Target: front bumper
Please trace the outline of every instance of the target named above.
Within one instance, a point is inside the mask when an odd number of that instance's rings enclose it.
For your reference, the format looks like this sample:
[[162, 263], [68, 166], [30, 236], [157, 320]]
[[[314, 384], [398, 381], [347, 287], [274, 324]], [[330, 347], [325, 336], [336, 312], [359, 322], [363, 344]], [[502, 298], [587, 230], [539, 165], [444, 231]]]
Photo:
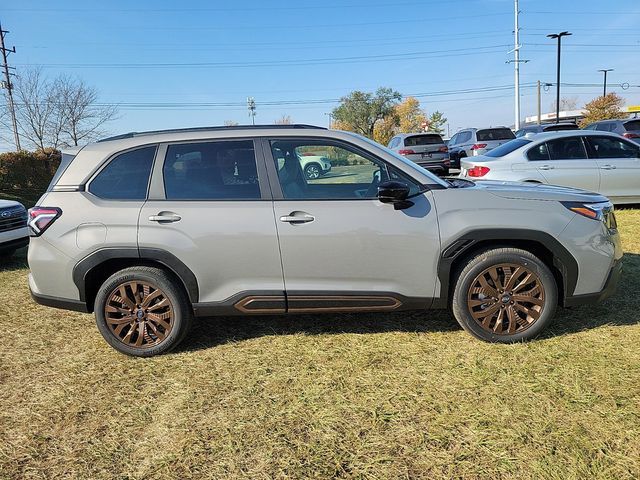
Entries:
[[622, 259], [618, 259], [614, 263], [608, 275], [603, 288], [600, 292], [589, 294], [569, 296], [564, 299], [564, 306], [568, 307], [601, 302], [615, 293], [622, 273], [623, 264]]

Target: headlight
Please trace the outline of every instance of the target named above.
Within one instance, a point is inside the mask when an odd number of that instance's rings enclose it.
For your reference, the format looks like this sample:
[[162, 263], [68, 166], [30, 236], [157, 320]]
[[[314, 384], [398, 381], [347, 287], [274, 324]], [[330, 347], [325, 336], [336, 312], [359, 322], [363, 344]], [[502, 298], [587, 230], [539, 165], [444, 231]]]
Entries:
[[614, 206], [609, 202], [589, 203], [575, 202], [561, 202], [565, 207], [574, 212], [588, 218], [599, 221], [603, 221], [607, 226], [608, 228], [613, 229], [617, 228], [614, 212]]

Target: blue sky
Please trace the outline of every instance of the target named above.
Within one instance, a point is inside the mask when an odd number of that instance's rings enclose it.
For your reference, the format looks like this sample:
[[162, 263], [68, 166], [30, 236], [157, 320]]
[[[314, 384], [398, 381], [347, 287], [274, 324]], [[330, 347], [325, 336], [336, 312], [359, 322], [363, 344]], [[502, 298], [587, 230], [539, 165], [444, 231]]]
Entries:
[[[513, 66], [508, 63], [513, 42], [513, 0], [367, 0], [326, 0], [210, 2], [130, 1], [23, 1], [5, 5], [0, 14], [3, 28], [11, 31], [6, 40], [18, 50], [9, 60], [19, 70], [30, 65], [42, 65], [51, 76], [63, 71], [80, 77], [98, 89], [102, 103], [120, 103], [120, 118], [108, 127], [112, 132], [220, 124], [226, 120], [249, 123], [245, 102], [252, 95], [258, 104], [256, 123], [270, 123], [284, 114], [297, 122], [326, 125], [335, 100], [355, 89], [370, 90], [387, 85], [406, 95], [417, 94], [426, 112], [441, 110], [448, 118], [451, 133], [462, 127], [513, 124]], [[555, 44], [544, 35], [569, 29], [574, 35], [563, 41], [562, 82], [580, 84], [601, 84], [600, 68], [615, 68], [609, 77], [609, 89], [622, 95], [629, 104], [640, 104], [640, 2], [636, 0], [521, 0], [522, 59], [530, 60], [521, 69], [523, 116], [536, 113], [535, 81], [555, 82]], [[601, 86], [563, 86], [563, 97], [578, 97], [580, 105], [601, 93]], [[543, 93], [543, 111], [548, 111], [556, 93], [552, 90]]]

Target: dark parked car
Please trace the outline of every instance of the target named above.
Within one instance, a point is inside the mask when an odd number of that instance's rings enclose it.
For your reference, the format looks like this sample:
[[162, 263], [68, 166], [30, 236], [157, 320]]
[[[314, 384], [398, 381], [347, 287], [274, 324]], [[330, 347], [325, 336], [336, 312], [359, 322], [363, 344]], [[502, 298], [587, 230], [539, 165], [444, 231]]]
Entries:
[[578, 130], [579, 126], [575, 123], [569, 122], [561, 122], [559, 123], [539, 124], [524, 126], [515, 132], [516, 139], [524, 136], [528, 133], [539, 133], [556, 131], [569, 130]]

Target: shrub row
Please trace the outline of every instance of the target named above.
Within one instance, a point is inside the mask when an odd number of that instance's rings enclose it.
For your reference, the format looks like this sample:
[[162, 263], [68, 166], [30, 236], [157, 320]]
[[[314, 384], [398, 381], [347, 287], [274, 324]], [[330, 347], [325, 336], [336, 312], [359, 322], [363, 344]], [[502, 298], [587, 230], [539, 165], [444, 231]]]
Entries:
[[43, 151], [29, 152], [30, 151], [9, 152], [0, 154], [0, 198], [7, 197], [23, 199], [23, 203], [32, 204], [44, 192], [60, 164], [61, 155], [58, 150], [48, 149]]

